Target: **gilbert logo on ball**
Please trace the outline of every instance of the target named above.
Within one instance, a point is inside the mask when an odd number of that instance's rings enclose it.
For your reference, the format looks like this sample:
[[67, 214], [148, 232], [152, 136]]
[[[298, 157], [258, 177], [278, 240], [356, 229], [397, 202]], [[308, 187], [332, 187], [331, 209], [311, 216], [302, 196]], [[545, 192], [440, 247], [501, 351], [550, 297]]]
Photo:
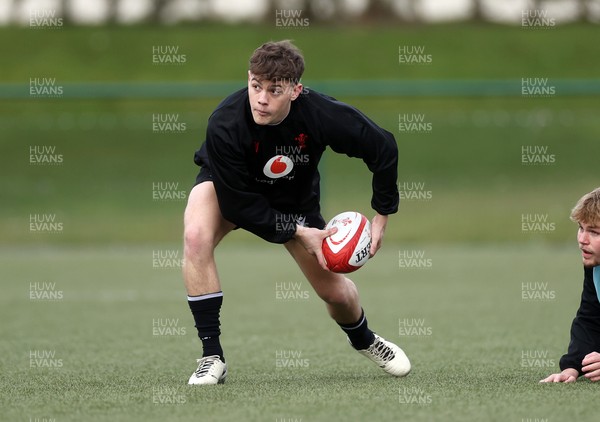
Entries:
[[292, 170], [294, 166], [293, 161], [289, 157], [282, 155], [276, 155], [267, 161], [263, 169], [264, 174], [269, 177], [274, 179], [283, 177], [289, 174]]
[[334, 272], [339, 273], [349, 273], [357, 270], [366, 263], [369, 258], [369, 251], [371, 244], [371, 225], [368, 219], [362, 214], [355, 212], [344, 212], [337, 215], [327, 223], [326, 230], [336, 226], [338, 230], [334, 235], [328, 237], [323, 240], [323, 253], [329, 269]]

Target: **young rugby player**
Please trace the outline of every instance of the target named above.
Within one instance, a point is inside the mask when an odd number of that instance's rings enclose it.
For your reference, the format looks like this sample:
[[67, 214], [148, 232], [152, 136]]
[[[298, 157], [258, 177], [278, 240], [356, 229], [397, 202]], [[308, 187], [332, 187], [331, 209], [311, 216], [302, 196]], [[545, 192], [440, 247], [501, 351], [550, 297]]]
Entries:
[[[203, 348], [197, 369], [190, 377], [189, 384], [216, 384], [225, 381], [227, 368], [220, 340], [220, 312], [223, 294], [213, 254], [220, 241], [232, 230], [239, 227], [253, 233], [269, 242], [283, 244], [296, 262], [317, 294], [325, 303], [329, 314], [347, 335], [350, 345], [393, 376], [406, 376], [410, 370], [410, 363], [404, 352], [396, 345], [375, 334], [368, 327], [355, 284], [343, 275], [328, 271], [321, 248], [323, 239], [335, 233], [336, 229], [324, 230], [325, 222], [320, 213], [320, 200], [318, 163], [326, 147], [349, 156], [361, 158], [372, 173], [372, 207], [375, 211], [372, 226], [371, 257], [380, 249], [389, 214], [397, 212], [399, 198], [397, 184], [397, 144], [392, 134], [381, 128], [356, 109], [325, 95], [304, 88], [300, 80], [304, 70], [304, 60], [299, 50], [289, 41], [267, 42], [255, 50], [250, 59], [247, 87], [232, 94], [221, 102], [209, 118], [205, 142], [195, 155], [195, 161], [201, 168], [189, 197], [184, 217], [184, 277], [188, 301]], [[292, 217], [296, 224], [283, 224]]]
[[550, 375], [539, 382], [574, 382], [582, 375], [590, 380], [595, 382], [600, 380], [600, 253], [600, 187], [596, 189], [581, 198], [571, 212], [571, 219], [578, 224], [577, 241], [582, 254], [584, 273], [583, 289], [580, 306], [572, 323], [570, 335], [570, 341], [567, 353], [561, 357], [559, 364], [561, 372]]

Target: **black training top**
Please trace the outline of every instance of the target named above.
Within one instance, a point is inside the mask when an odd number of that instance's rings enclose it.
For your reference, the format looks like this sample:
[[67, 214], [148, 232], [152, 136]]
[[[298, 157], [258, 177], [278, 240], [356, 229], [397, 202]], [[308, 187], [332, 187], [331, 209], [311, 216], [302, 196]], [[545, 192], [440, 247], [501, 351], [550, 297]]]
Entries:
[[247, 87], [234, 93], [221, 102], [209, 118], [205, 142], [195, 155], [195, 163], [211, 170], [221, 212], [225, 219], [273, 243], [286, 243], [295, 233], [295, 224], [277, 224], [287, 221], [286, 214], [320, 214], [320, 200], [318, 163], [327, 145], [336, 152], [362, 159], [373, 174], [372, 181], [373, 192], [371, 207], [381, 215], [394, 214], [398, 208], [397, 169], [398, 155], [396, 142], [392, 134], [378, 126], [358, 110], [333, 98], [307, 89], [292, 103], [288, 116], [278, 125], [259, 125], [254, 122], [251, 112]]
[[585, 356], [593, 351], [600, 352], [600, 304], [593, 278], [593, 268], [584, 268], [584, 280], [580, 306], [572, 323], [570, 335], [570, 341], [567, 354], [563, 355], [560, 360], [560, 366], [561, 370], [572, 368], [577, 370], [581, 376], [582, 361]]

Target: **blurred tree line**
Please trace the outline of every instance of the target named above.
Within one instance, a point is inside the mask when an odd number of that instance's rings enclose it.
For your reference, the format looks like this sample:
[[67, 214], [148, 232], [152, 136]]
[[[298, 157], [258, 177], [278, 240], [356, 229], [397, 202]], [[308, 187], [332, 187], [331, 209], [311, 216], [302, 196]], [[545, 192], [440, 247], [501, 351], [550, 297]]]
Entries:
[[[363, 5], [359, 13], [349, 12], [348, 4], [353, 0], [265, 0], [267, 4], [266, 13], [262, 14], [264, 22], [271, 22], [277, 11], [286, 10], [302, 10], [302, 18], [307, 18], [312, 22], [326, 21], [347, 22], [400, 22], [427, 23], [427, 16], [420, 12], [423, 0], [364, 0], [357, 2]], [[600, 0], [528, 0], [517, 8], [524, 10], [543, 10], [553, 4], [571, 9], [575, 7], [577, 20], [588, 21], [593, 16], [600, 17]], [[153, 23], [164, 23], [169, 8], [183, 7], [182, 2], [178, 0], [152, 0], [148, 3], [147, 12], [140, 22]], [[481, 21], [489, 20], [489, 4], [496, 2], [504, 2], [504, 0], [471, 0], [466, 20]], [[211, 12], [213, 8], [213, 0], [186, 0], [188, 7], [192, 2], [206, 12], [199, 16], [191, 15], [179, 20], [186, 21], [209, 20], [218, 21], [223, 18]], [[119, 18], [122, 0], [103, 0], [106, 6], [105, 23], [116, 24], [121, 22]], [[67, 23], [78, 22], [71, 6], [72, 0], [58, 0], [59, 5], [56, 9], [57, 14]], [[17, 16], [24, 7], [31, 7], [32, 2], [25, 0], [9, 0], [8, 6], [10, 21], [18, 21]], [[234, 5], [236, 0], [230, 0]]]

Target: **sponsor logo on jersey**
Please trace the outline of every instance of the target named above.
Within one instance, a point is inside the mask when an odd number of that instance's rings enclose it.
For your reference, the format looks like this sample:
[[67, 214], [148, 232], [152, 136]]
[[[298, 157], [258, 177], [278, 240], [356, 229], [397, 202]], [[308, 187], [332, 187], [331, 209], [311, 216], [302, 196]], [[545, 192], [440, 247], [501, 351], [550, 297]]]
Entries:
[[263, 169], [263, 173], [268, 177], [274, 179], [280, 178], [285, 176], [289, 174], [292, 170], [294, 166], [293, 161], [289, 157], [282, 155], [276, 155], [267, 161]]

